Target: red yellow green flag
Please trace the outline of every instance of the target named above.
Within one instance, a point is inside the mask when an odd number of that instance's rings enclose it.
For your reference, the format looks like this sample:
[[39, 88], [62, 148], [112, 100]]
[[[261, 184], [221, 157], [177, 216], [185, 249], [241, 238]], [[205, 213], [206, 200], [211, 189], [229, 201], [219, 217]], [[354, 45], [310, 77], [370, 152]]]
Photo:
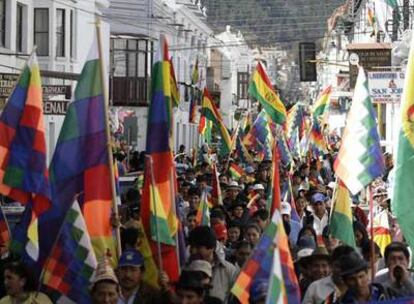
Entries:
[[204, 91], [202, 105], [201, 115], [206, 118], [206, 124], [208, 120], [214, 123], [213, 124], [219, 131], [221, 136], [222, 144], [222, 154], [230, 153], [232, 144], [231, 138], [228, 131], [225, 126], [221, 115], [218, 109], [209, 93], [205, 87]]
[[412, 249], [414, 248], [414, 210], [413, 206], [414, 188], [414, 181], [413, 177], [414, 167], [414, 88], [413, 84], [414, 80], [414, 39], [412, 39], [408, 63], [406, 70], [405, 81], [403, 93], [401, 100], [401, 129], [399, 137], [396, 164], [395, 169], [395, 175], [393, 195], [391, 203], [393, 214], [395, 215], [403, 233], [404, 237]]
[[258, 100], [263, 107], [266, 112], [271, 118], [275, 123], [282, 124], [286, 121], [287, 112], [285, 107], [281, 100], [274, 90], [270, 81], [263, 67], [260, 62], [259, 62], [254, 73], [248, 89], [250, 95]]

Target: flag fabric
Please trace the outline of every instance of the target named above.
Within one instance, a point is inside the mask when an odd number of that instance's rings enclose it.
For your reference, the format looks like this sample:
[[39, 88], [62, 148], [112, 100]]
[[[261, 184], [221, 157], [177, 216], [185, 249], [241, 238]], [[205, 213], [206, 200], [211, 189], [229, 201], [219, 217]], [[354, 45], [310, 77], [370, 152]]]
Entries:
[[373, 32], [372, 30], [371, 36], [372, 36], [376, 35], [378, 31], [377, 26], [377, 24], [375, 14], [375, 10], [373, 6], [373, 3], [368, 3], [367, 6], [367, 19], [369, 24], [372, 28]]
[[11, 235], [10, 230], [7, 219], [3, 211], [3, 207], [4, 206], [0, 205], [0, 244], [8, 248], [11, 240]]
[[299, 128], [295, 128], [292, 133], [291, 137], [287, 140], [287, 144], [289, 149], [291, 152], [292, 156], [301, 159], [302, 155], [300, 142], [299, 133]]
[[189, 123], [196, 123], [196, 112], [197, 108], [196, 103], [196, 99], [194, 95], [192, 94], [190, 102], [189, 115]]
[[277, 223], [277, 232], [272, 244], [275, 249], [273, 255], [273, 262], [268, 291], [266, 300], [266, 304], [270, 304], [279, 303], [283, 304], [292, 303], [292, 304], [301, 303], [300, 290], [299, 284], [297, 279], [293, 262], [290, 252], [288, 237], [285, 232], [282, 219], [279, 211], [276, 211], [273, 216], [272, 222]]
[[274, 149], [272, 157], [272, 169], [271, 173], [272, 179], [270, 190], [270, 199], [268, 203], [268, 210], [270, 214], [273, 214], [274, 210], [280, 210], [281, 204], [280, 181], [280, 172], [279, 163], [280, 161], [278, 144], [276, 143], [274, 147]]
[[0, 117], [0, 193], [26, 205], [31, 205], [31, 213], [30, 218], [22, 233], [26, 236], [21, 240], [20, 249], [25, 248], [26, 252], [33, 260], [38, 260], [39, 254], [38, 217], [50, 208], [51, 195], [46, 160], [46, 148], [40, 71], [36, 55], [32, 53], [21, 74], [17, 83], [10, 96]]
[[247, 149], [244, 144], [241, 137], [241, 133], [240, 131], [236, 139], [235, 156], [239, 158], [240, 162], [244, 164], [251, 164], [254, 162], [253, 157], [252, 157]]
[[315, 152], [316, 155], [328, 153], [328, 148], [323, 132], [322, 127], [318, 121], [314, 120], [309, 134], [309, 143]]
[[389, 214], [387, 210], [382, 210], [382, 211], [375, 215], [373, 219], [373, 231], [374, 235], [373, 239], [374, 241], [379, 247], [382, 255], [384, 255], [385, 249], [392, 241], [392, 239], [390, 231]]
[[326, 111], [329, 106], [331, 93], [332, 93], [332, 86], [329, 86], [323, 90], [320, 95], [318, 99], [314, 105], [312, 109], [312, 114], [313, 120], [320, 121], [323, 116], [325, 115]]
[[[300, 303], [300, 295], [299, 286], [294, 269], [292, 260], [289, 249], [287, 236], [284, 231], [283, 224], [279, 211], [275, 210], [271, 221], [266, 228], [258, 244], [245, 264], [238, 276], [230, 292], [236, 296], [240, 303], [245, 304], [249, 304], [250, 289], [255, 280], [264, 280], [269, 281], [269, 285], [268, 302], [281, 296], [283, 299], [283, 303]], [[273, 267], [279, 267], [283, 270], [279, 273], [278, 278], [279, 283], [273, 279], [274, 271]], [[276, 251], [280, 258], [278, 264], [274, 264], [274, 254]], [[277, 303], [276, 301], [270, 303]]]
[[212, 180], [212, 189], [211, 193], [212, 205], [215, 206], [223, 205], [223, 198], [219, 180], [219, 176], [216, 164], [214, 162], [212, 165], [212, 172], [213, 175]]
[[382, 175], [384, 171], [384, 162], [381, 149], [374, 109], [372, 103], [368, 88], [368, 83], [363, 68], [360, 67], [355, 89], [353, 100], [348, 115], [340, 149], [334, 164], [335, 173], [340, 178], [354, 196], [359, 192], [376, 178]]
[[263, 109], [258, 115], [253, 125], [245, 136], [243, 140], [244, 145], [249, 148], [257, 148], [258, 145], [265, 146], [271, 142], [272, 138], [272, 133], [270, 127], [270, 121], [268, 116]]
[[110, 140], [107, 136], [107, 126], [103, 85], [104, 81], [101, 77], [101, 60], [99, 56], [97, 39], [96, 34], [77, 84], [74, 95], [74, 99], [69, 105], [56, 146], [49, 170], [53, 201], [51, 210], [39, 218], [39, 229], [41, 258], [47, 259], [53, 246], [53, 242], [57, 236], [56, 228], [61, 226], [69, 209], [72, 205], [74, 197], [78, 195], [79, 201], [96, 256], [100, 258], [110, 251], [113, 257], [112, 261], [114, 265], [116, 254], [115, 245], [112, 233], [111, 217], [113, 204], [112, 199], [112, 188], [110, 155], [108, 151], [108, 144]]
[[405, 238], [412, 249], [414, 248], [414, 209], [412, 206], [412, 201], [414, 197], [414, 181], [412, 177], [414, 170], [414, 89], [413, 85], [414, 79], [414, 39], [412, 39], [408, 62], [406, 71], [403, 95], [401, 99], [401, 127], [397, 149], [396, 165], [394, 166], [395, 174], [393, 189], [393, 194], [391, 202], [392, 212], [396, 217]]
[[193, 70], [191, 80], [191, 84], [194, 86], [198, 84], [199, 80], [199, 64], [198, 57], [197, 57]]
[[90, 292], [89, 287], [90, 287], [94, 272], [97, 266], [97, 260], [95, 256], [87, 229], [86, 224], [79, 206], [78, 202], [75, 200], [66, 215], [62, 226], [60, 229], [57, 240], [47, 261], [44, 266], [44, 273], [42, 279], [42, 283], [54, 303], [69, 303], [86, 304], [91, 303]]
[[263, 108], [272, 120], [274, 123], [281, 124], [285, 123], [287, 114], [286, 109], [279, 97], [274, 90], [269, 78], [264, 69], [261, 63], [259, 62], [253, 75], [251, 81], [249, 85], [248, 91], [251, 96], [259, 101]]
[[212, 140], [212, 132], [213, 122], [209, 120], [204, 116], [201, 116], [199, 121], [199, 125], [198, 129], [199, 133], [204, 139], [207, 144], [211, 144]]
[[145, 270], [143, 274], [143, 281], [156, 288], [159, 288], [159, 274], [157, 266], [155, 262], [153, 252], [152, 254], [151, 246], [142, 223], [142, 221], [138, 221], [138, 228], [142, 234], [140, 238], [139, 247], [139, 252], [143, 255], [144, 259], [144, 264]]
[[291, 152], [288, 146], [285, 138], [283, 133], [281, 131], [277, 139], [278, 147], [278, 151], [281, 163], [285, 166], [292, 164], [293, 160]]
[[250, 112], [248, 112], [246, 116], [242, 130], [243, 130], [243, 135], [246, 135], [249, 131], [252, 126], [252, 116]]
[[180, 95], [176, 80], [175, 71], [173, 63], [172, 58], [169, 59], [170, 73], [170, 79], [171, 97], [172, 103], [174, 107], [177, 107], [179, 105], [180, 101]]
[[210, 226], [210, 214], [208, 196], [210, 195], [206, 192], [208, 191], [203, 191], [200, 201], [198, 209], [196, 215], [196, 221], [197, 225], [206, 226]]
[[238, 165], [234, 163], [231, 163], [229, 167], [229, 172], [233, 180], [239, 180], [245, 173], [243, 169], [243, 168]]
[[331, 213], [329, 224], [329, 229], [330, 233], [334, 238], [342, 241], [343, 243], [356, 248], [353, 226], [353, 216], [351, 207], [352, 201], [350, 196], [349, 191], [343, 183], [339, 181], [335, 192], [335, 197], [333, 201], [333, 207]]
[[378, 25], [379, 29], [383, 31], [386, 37], [390, 38], [388, 32], [386, 25], [388, 21], [389, 20], [393, 20], [394, 14], [394, 10], [398, 10], [398, 4], [397, 0], [374, 0], [375, 10], [375, 15], [377, 22], [378, 20]]
[[191, 80], [191, 86], [192, 84], [191, 91], [191, 95], [189, 113], [189, 123], [196, 123], [196, 119], [197, 103], [199, 98], [198, 89], [195, 88], [198, 86], [199, 80], [199, 72], [198, 61], [198, 57], [197, 57], [193, 70]]
[[169, 127], [170, 114], [169, 110], [170, 98], [168, 75], [168, 51], [168, 47], [165, 36], [161, 35], [160, 40], [160, 46], [152, 70], [151, 102], [149, 107], [148, 116], [147, 136], [146, 151], [148, 156], [145, 165], [145, 173], [141, 214], [142, 219], [146, 234], [149, 238], [154, 256], [158, 256], [158, 249], [157, 242], [160, 242], [162, 260], [159, 266], [166, 272], [172, 281], [178, 280], [179, 266], [178, 256], [176, 250], [176, 236], [178, 228], [178, 222], [175, 210], [175, 187], [173, 179], [175, 175], [173, 163], [173, 156], [171, 146]]
[[288, 140], [292, 138], [294, 130], [301, 127], [303, 122], [304, 117], [303, 116], [303, 111], [302, 106], [298, 103], [296, 103], [288, 112], [287, 116], [286, 131], [286, 135]]
[[209, 121], [211, 121], [218, 130], [221, 136], [221, 150], [222, 154], [230, 153], [232, 144], [231, 138], [228, 131], [225, 126], [221, 115], [218, 109], [208, 91], [206, 87], [204, 90], [201, 114], [203, 116]]
[[117, 160], [115, 158], [114, 163], [114, 176], [115, 182], [114, 180], [115, 185], [116, 197], [116, 203], [119, 205], [121, 205], [121, 195], [120, 182], [119, 177], [120, 179], [119, 172], [119, 165]]

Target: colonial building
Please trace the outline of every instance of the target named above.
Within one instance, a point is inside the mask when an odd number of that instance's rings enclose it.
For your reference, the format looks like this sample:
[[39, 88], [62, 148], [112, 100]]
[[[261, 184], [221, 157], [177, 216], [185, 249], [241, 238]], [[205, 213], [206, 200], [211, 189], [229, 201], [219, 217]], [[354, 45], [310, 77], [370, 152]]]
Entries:
[[[84, 0], [80, 1], [64, 0], [0, 0], [0, 75], [2, 79], [0, 91], [0, 101], [4, 104], [5, 100], [13, 86], [27, 58], [35, 46], [42, 74], [42, 85], [70, 85], [69, 91], [62, 95], [44, 94], [44, 100], [51, 111], [46, 111], [45, 122], [49, 160], [53, 151], [64, 117], [64, 107], [56, 106], [58, 102], [62, 105], [68, 102], [75, 85], [76, 74], [80, 73], [89, 49], [95, 30], [95, 14], [101, 15], [102, 10], [110, 5], [108, 0]], [[105, 54], [109, 55], [109, 27], [103, 18], [102, 26]]]

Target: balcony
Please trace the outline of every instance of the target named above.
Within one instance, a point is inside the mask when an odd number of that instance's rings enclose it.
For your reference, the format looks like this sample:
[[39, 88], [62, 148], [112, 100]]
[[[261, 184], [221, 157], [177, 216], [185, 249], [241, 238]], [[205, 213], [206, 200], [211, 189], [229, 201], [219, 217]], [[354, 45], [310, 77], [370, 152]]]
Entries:
[[149, 80], [146, 78], [139, 78], [117, 77], [112, 77], [110, 84], [110, 94], [111, 104], [114, 106], [148, 106], [148, 86]]

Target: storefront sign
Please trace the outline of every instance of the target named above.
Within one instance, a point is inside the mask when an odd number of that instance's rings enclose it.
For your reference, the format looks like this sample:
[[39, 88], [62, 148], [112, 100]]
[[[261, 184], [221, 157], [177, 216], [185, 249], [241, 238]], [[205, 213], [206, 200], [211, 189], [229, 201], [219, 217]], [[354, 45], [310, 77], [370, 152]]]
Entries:
[[[44, 107], [44, 114], [55, 115], [65, 115], [69, 102], [71, 98], [72, 89], [70, 85], [43, 85], [42, 87]], [[11, 94], [15, 85], [18, 80], [20, 75], [18, 74], [0, 73], [0, 109], [3, 109], [7, 99]], [[65, 100], [51, 100], [51, 98], [55, 98], [57, 96], [62, 96]]]
[[[354, 57], [358, 56], [358, 64], [362, 66], [365, 70], [367, 72], [381, 71], [381, 69], [388, 68], [391, 66], [391, 52], [392, 48], [390, 44], [380, 43], [362, 43], [358, 44], [350, 44], [347, 48], [350, 56]], [[356, 80], [358, 73], [358, 65], [350, 64], [350, 84], [351, 88], [355, 87]]]
[[65, 115], [67, 111], [69, 105], [69, 101], [59, 100], [44, 100], [43, 111], [45, 115]]
[[403, 90], [404, 82], [404, 73], [400, 72], [368, 72], [368, 82], [369, 86], [370, 94], [372, 98], [375, 103], [392, 103], [399, 102], [401, 98]]

